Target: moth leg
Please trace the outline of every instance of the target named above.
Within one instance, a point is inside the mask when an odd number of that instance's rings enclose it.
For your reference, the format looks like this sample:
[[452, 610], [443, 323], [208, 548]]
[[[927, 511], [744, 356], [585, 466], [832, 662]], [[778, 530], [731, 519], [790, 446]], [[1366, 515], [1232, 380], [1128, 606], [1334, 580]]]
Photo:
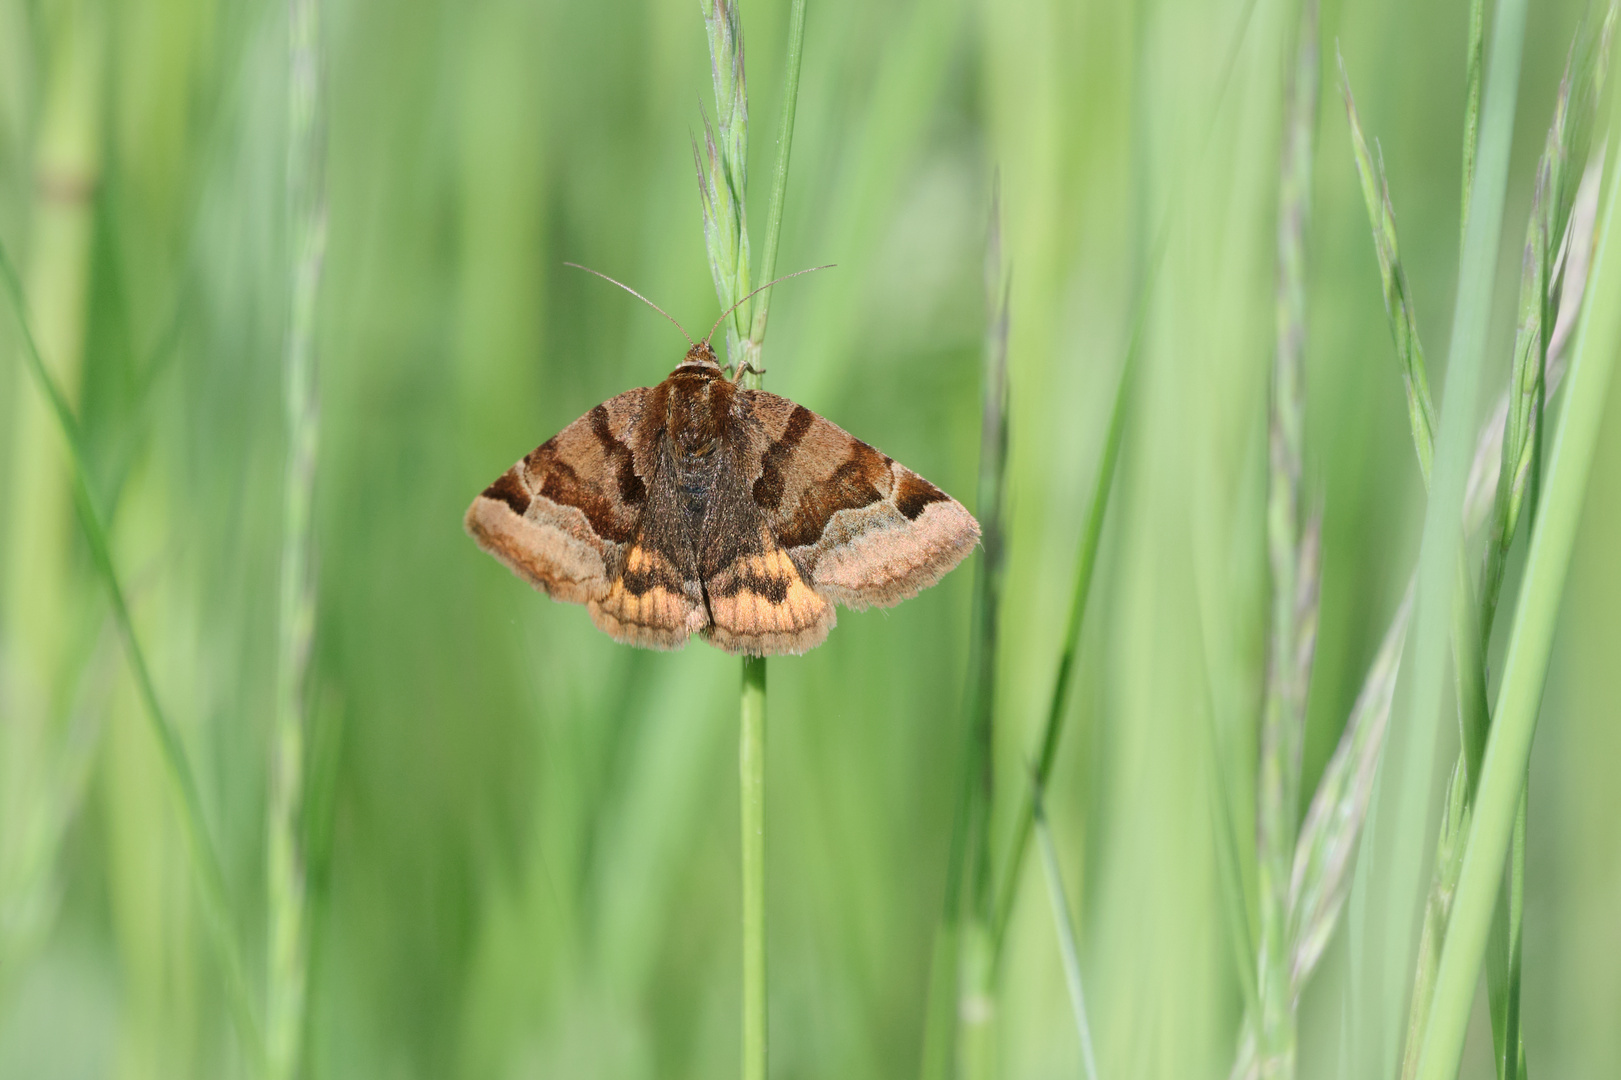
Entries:
[[733, 372], [729, 377], [732, 382], [736, 383], [746, 374], [752, 374], [763, 376], [767, 369], [756, 367], [750, 361], [746, 360], [735, 366], [728, 364], [727, 369]]

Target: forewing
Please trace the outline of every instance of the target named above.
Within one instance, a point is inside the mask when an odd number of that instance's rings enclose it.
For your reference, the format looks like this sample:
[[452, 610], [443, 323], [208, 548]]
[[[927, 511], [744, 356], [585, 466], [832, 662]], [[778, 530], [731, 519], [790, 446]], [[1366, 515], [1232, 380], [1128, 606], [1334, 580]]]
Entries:
[[855, 608], [895, 605], [939, 580], [971, 551], [981, 535], [977, 522], [960, 504], [920, 476], [811, 411], [775, 394], [747, 391], [751, 413], [760, 430], [756, 454], [746, 462], [751, 498], [767, 528], [810, 586], [827, 599]]
[[644, 406], [653, 391], [640, 387], [617, 396], [591, 410], [515, 464], [476, 498], [463, 519], [467, 532], [483, 548], [531, 584], [559, 600], [583, 604], [606, 597], [637, 531], [648, 499], [649, 484], [655, 469], [655, 457], [643, 446], [652, 442], [642, 424]]

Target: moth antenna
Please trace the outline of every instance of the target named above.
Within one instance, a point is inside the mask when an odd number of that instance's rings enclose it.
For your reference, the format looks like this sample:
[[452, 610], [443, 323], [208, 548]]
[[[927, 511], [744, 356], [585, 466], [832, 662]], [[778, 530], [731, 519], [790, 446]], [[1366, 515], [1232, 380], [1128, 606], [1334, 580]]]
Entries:
[[803, 269], [781, 276], [755, 289], [736, 302], [720, 316], [704, 339], [705, 344], [709, 343], [714, 333], [729, 315], [754, 296], [782, 281], [818, 270], [833, 268], [836, 264], [827, 264], [820, 266]]
[[583, 265], [571, 262], [565, 261], [563, 265], [585, 271], [613, 284], [634, 296], [660, 314], [677, 327], [688, 341], [690, 346], [697, 346], [690, 335], [679, 322], [657, 305], [637, 291], [605, 274]]

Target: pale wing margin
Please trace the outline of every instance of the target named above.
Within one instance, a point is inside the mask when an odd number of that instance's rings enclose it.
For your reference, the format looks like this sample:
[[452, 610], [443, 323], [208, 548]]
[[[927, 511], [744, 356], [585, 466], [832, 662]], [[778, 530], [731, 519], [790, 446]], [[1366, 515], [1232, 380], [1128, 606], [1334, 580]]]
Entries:
[[753, 485], [754, 498], [773, 533], [812, 587], [826, 598], [853, 608], [895, 605], [938, 581], [972, 550], [981, 536], [978, 524], [961, 504], [915, 473], [811, 411], [775, 394], [751, 392], [750, 405], [765, 434]]
[[463, 521], [468, 534], [484, 549], [520, 576], [555, 599], [579, 604], [604, 597], [621, 567], [627, 545], [634, 537], [646, 499], [652, 464], [640, 448], [637, 430], [649, 389], [638, 388], [619, 395], [591, 410], [519, 461], [474, 499]]

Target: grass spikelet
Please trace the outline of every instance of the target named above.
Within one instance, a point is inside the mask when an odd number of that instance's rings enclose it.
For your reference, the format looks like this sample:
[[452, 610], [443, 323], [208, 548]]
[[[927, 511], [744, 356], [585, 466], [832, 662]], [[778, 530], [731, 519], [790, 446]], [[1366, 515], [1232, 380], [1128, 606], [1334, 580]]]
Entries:
[[1431, 1012], [1426, 1026], [1416, 1075], [1423, 1080], [1442, 1080], [1456, 1074], [1466, 1024], [1513, 833], [1550, 652], [1557, 613], [1615, 357], [1621, 345], [1621, 310], [1597, 298], [1612, 296], [1620, 269], [1613, 234], [1617, 187], [1613, 174], [1608, 184], [1595, 262], [1564, 407], [1551, 453], [1543, 503], [1533, 527], [1525, 572], [1511, 627], [1495, 721], [1484, 758], [1452, 912], [1447, 926]]
[[1301, 757], [1317, 590], [1314, 530], [1302, 528], [1301, 492], [1304, 432], [1304, 354], [1306, 335], [1306, 234], [1310, 217], [1318, 58], [1316, 3], [1309, 0], [1300, 9], [1295, 53], [1286, 90], [1277, 241], [1276, 337], [1268, 427], [1269, 462], [1266, 536], [1271, 579], [1271, 604], [1257, 784], [1257, 860], [1260, 915], [1258, 1074], [1261, 1078], [1293, 1077], [1295, 1067], [1295, 1009], [1289, 947], [1289, 881], [1297, 834]]
[[309, 957], [307, 872], [303, 836], [309, 661], [318, 589], [312, 559], [314, 543], [313, 500], [319, 429], [315, 347], [317, 303], [326, 242], [326, 208], [323, 173], [324, 112], [321, 104], [320, 0], [296, 0], [289, 8], [288, 154], [287, 163], [290, 291], [284, 365], [285, 460], [276, 697], [268, 789], [266, 856], [267, 909], [266, 1074], [269, 1080], [291, 1080], [297, 1074], [302, 1046]]
[[[693, 145], [703, 209], [705, 241], [718, 300], [723, 311], [748, 294], [750, 287], [750, 249], [746, 213], [748, 134], [748, 115], [741, 16], [737, 5], [729, 0], [701, 0], [709, 44], [716, 110], [714, 123], [705, 113], [703, 148]], [[727, 322], [727, 357], [734, 365], [742, 361], [740, 343], [749, 333], [751, 303], [743, 303]]]
[[1369, 152], [1342, 55], [1336, 53], [1342, 90], [1363, 197], [1373, 232], [1374, 244], [1380, 270], [1385, 304], [1406, 390], [1410, 426], [1425, 483], [1429, 481], [1433, 464], [1435, 419], [1423, 352], [1406, 277], [1400, 258], [1394, 214], [1381, 155], [1377, 159]]
[[1327, 945], [1348, 891], [1357, 843], [1372, 792], [1411, 613], [1412, 591], [1410, 587], [1383, 639], [1308, 808], [1294, 856], [1290, 882], [1290, 940], [1291, 984], [1297, 997]]

